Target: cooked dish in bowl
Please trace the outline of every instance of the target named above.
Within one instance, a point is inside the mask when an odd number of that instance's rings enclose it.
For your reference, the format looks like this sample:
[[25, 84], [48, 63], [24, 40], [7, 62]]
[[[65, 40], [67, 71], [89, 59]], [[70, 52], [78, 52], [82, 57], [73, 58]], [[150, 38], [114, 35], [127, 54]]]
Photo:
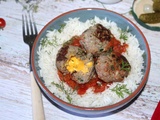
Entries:
[[[128, 21], [114, 12], [98, 9], [93, 10], [94, 15], [91, 10], [87, 10], [83, 9], [78, 11], [82, 12], [87, 11], [90, 16], [86, 20], [82, 19], [83, 13], [81, 17], [75, 15], [77, 11], [72, 11], [51, 21], [41, 32], [39, 36], [38, 36], [34, 45], [32, 64], [35, 76], [40, 86], [47, 96], [54, 102], [60, 106], [70, 111], [78, 114], [90, 116], [103, 114], [119, 108], [131, 101], [143, 88], [147, 80], [150, 64], [150, 56], [148, 47], [144, 37], [137, 27], [125, 21]], [[124, 22], [114, 21], [114, 15], [118, 16]], [[60, 20], [62, 16], [66, 20]], [[123, 22], [125, 23], [128, 25], [124, 25]], [[149, 63], [149, 66], [145, 65]], [[100, 13], [104, 14], [95, 14]]]
[[[130, 33], [127, 29], [123, 30], [117, 27], [116, 23], [95, 17], [91, 20], [84, 22], [79, 21], [79, 18], [71, 18], [67, 21], [66, 21], [62, 28], [58, 30], [48, 31], [46, 38], [43, 39], [40, 46], [39, 55], [39, 65], [41, 69], [41, 77], [43, 77], [45, 81], [46, 86], [58, 97], [62, 99], [67, 102], [80, 106], [95, 107], [103, 106], [113, 104], [127, 97], [130, 93], [136, 89], [142, 78], [143, 62], [143, 56], [144, 51], [139, 48], [139, 44], [136, 37]], [[119, 89], [123, 86], [122, 90], [117, 91], [113, 89]], [[95, 92], [102, 88], [103, 92]], [[98, 27], [103, 27], [102, 30], [98, 30], [97, 31]], [[103, 98], [105, 98], [103, 102]]]

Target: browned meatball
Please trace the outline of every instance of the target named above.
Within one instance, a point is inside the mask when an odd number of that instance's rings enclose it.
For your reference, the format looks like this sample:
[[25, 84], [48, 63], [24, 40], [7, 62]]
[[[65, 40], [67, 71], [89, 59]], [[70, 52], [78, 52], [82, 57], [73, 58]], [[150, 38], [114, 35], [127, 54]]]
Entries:
[[87, 51], [85, 52], [91, 53], [95, 55], [96, 55], [104, 51], [105, 51], [105, 49], [108, 43], [113, 36], [110, 31], [111, 30], [107, 29], [100, 24], [95, 24], [97, 25], [92, 26], [88, 29], [82, 33], [80, 43], [82, 47]]
[[67, 46], [63, 46], [59, 51], [57, 55], [56, 64], [57, 67], [59, 71], [60, 71], [64, 74], [71, 74], [72, 76], [72, 80], [76, 81], [77, 83], [82, 84], [87, 83], [91, 78], [95, 71], [94, 68], [94, 64], [93, 55], [90, 53], [85, 53], [85, 51], [79, 47], [70, 45], [65, 45]]
[[102, 54], [98, 57], [97, 62], [95, 66], [95, 68], [99, 78], [104, 81], [107, 82], [118, 82], [122, 81], [125, 77], [127, 77], [131, 68], [130, 64], [129, 63], [125, 57], [121, 55], [122, 56], [117, 56], [116, 54], [112, 53], [104, 53]]
[[56, 65], [59, 71], [61, 71], [63, 73], [69, 73], [64, 65], [67, 60], [67, 57], [66, 56], [69, 46], [63, 46], [58, 52], [56, 60]]

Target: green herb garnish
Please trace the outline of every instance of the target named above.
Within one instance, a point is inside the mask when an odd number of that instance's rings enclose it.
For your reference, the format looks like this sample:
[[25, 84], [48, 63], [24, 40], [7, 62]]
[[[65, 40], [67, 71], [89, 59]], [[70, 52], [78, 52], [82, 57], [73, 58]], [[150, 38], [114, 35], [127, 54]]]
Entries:
[[123, 84], [124, 85], [118, 84], [113, 88], [111, 90], [116, 93], [119, 97], [124, 98], [124, 94], [126, 93], [127, 94], [131, 94], [131, 90], [130, 92], [129, 89], [128, 90], [127, 85]]
[[124, 39], [122, 40], [127, 41], [128, 40], [128, 36], [127, 35], [128, 31], [127, 30], [125, 31], [122, 30], [120, 34], [120, 39]]
[[60, 34], [66, 25], [65, 22], [64, 24], [61, 24], [59, 29], [58, 30], [58, 31]]
[[78, 81], [83, 82], [84, 80], [82, 78], [78, 78]]
[[111, 47], [110, 47], [107, 52], [110, 54], [113, 52], [113, 48]]
[[121, 70], [128, 71], [130, 71], [131, 68], [129, 63], [125, 61], [122, 61], [121, 68]]
[[65, 89], [62, 81], [61, 84], [58, 84], [54, 82], [51, 83], [54, 85], [65, 93], [66, 97], [70, 104], [72, 101], [72, 99], [69, 94], [71, 93], [68, 93], [67, 89], [66, 91]]
[[40, 43], [42, 47], [43, 48], [49, 45], [54, 46], [58, 46], [56, 35], [52, 40], [48, 40], [47, 37], [42, 39]]

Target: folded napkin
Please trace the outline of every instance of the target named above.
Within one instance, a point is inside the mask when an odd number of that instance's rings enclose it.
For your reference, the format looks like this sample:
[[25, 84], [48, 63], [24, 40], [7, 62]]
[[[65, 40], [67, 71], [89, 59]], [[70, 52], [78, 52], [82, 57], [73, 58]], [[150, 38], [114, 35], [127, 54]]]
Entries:
[[152, 116], [151, 120], [160, 120], [160, 101], [159, 101], [157, 106]]

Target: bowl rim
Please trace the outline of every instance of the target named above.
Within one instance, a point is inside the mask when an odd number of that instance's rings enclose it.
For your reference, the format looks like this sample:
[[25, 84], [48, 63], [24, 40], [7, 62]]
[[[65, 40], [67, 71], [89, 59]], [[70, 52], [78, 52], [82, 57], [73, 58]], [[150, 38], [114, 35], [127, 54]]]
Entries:
[[[34, 43], [31, 58], [31, 64], [33, 71], [34, 76], [36, 79], [36, 80], [40, 87], [42, 87], [49, 95], [50, 96], [55, 100], [59, 102], [59, 103], [69, 107], [81, 110], [92, 111], [113, 110], [112, 109], [116, 108], [117, 109], [123, 106], [134, 99], [142, 90], [147, 82], [149, 74], [151, 62], [150, 48], [149, 47], [147, 40], [142, 32], [132, 21], [118, 13], [110, 10], [108, 10], [101, 8], [79, 8], [81, 9], [77, 9], [71, 10], [67, 12], [63, 13], [58, 16], [54, 18], [43, 27], [36, 38], [35, 42]], [[100, 107], [84, 107], [71, 104], [64, 101], [59, 98], [52, 93], [50, 91], [40, 79], [36, 71], [35, 65], [34, 62], [35, 57], [34, 55], [34, 51], [36, 47], [37, 43], [40, 38], [39, 37], [42, 33], [44, 29], [45, 29], [54, 21], [58, 19], [62, 16], [64, 16], [68, 14], [75, 12], [83, 10], [98, 10], [96, 11], [100, 10], [113, 13], [114, 14], [116, 14], [125, 19], [131, 24], [139, 31], [143, 38], [144, 42], [145, 46], [146, 44], [146, 48], [148, 55], [148, 59], [146, 69], [146, 71], [139, 86], [137, 87], [135, 91], [130, 94], [129, 96], [118, 102], [114, 104]]]

